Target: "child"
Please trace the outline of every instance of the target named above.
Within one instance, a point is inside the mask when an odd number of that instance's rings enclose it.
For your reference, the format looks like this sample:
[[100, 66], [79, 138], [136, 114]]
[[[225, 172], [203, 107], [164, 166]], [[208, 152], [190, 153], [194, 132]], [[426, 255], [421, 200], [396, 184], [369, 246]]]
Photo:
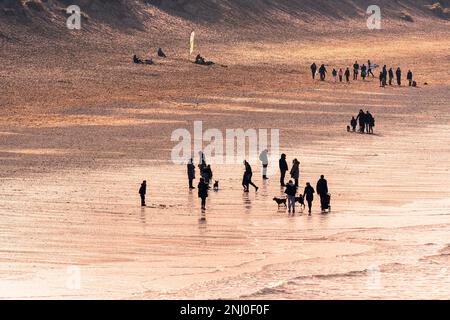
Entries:
[[351, 120], [351, 124], [350, 122], [352, 129], [353, 133], [354, 132], [356, 131], [357, 121], [354, 116], [353, 116]]

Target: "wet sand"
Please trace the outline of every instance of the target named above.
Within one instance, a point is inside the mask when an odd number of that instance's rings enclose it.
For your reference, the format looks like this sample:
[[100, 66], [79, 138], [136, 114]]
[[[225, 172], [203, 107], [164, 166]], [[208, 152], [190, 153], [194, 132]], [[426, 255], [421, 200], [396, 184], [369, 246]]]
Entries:
[[[256, 42], [204, 45], [205, 54], [229, 66], [205, 68], [186, 63], [182, 54], [149, 68], [130, 64], [127, 48], [103, 48], [99, 54], [87, 49], [75, 57], [68, 49], [50, 60], [47, 54], [35, 52], [38, 63], [14, 64], [20, 50], [11, 50], [0, 73], [8, 91], [0, 97], [0, 161], [0, 298], [52, 298], [188, 299], [233, 298], [257, 299], [432, 298], [447, 299], [450, 295], [449, 244], [450, 180], [448, 168], [450, 127], [448, 37], [439, 30], [425, 40], [422, 33], [372, 37], [372, 47], [354, 46], [346, 33], [316, 41]], [[205, 128], [280, 128], [281, 151], [288, 154], [289, 161], [298, 156], [301, 162], [301, 183], [316, 182], [321, 173], [327, 175], [332, 195], [332, 213], [320, 215], [317, 199], [312, 217], [302, 213], [290, 218], [285, 211], [278, 211], [272, 197], [283, 194], [274, 175], [264, 185], [259, 177], [260, 165], [254, 164], [255, 182], [262, 187], [258, 193], [243, 194], [241, 189], [242, 165], [212, 167], [222, 189], [211, 193], [203, 216], [196, 193], [187, 191], [185, 167], [169, 163], [172, 131], [177, 128], [192, 129], [192, 122], [203, 119]], [[379, 88], [377, 78], [349, 85], [310, 81], [308, 68], [312, 58], [337, 66], [351, 65], [356, 55], [362, 63], [368, 57], [380, 64], [385, 63], [414, 69], [420, 88]], [[345, 129], [348, 121], [362, 107], [376, 115], [376, 135], [348, 134]], [[140, 209], [137, 191], [141, 180], [149, 180], [148, 208]], [[80, 271], [80, 289], [73, 289], [68, 285], [74, 270]], [[243, 52], [240, 62], [229, 61], [234, 52]]]

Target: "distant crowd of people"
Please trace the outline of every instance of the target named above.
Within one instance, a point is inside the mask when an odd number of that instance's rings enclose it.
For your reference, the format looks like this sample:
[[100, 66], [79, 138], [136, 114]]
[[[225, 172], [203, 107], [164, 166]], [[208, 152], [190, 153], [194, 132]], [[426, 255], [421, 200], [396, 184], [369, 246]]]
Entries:
[[[360, 65], [357, 60], [353, 65], [353, 80], [357, 81], [360, 74], [363, 81], [368, 77], [371, 76], [375, 78], [373, 71], [379, 66], [375, 64], [372, 64], [370, 60], [368, 60], [367, 64]], [[338, 71], [335, 67], [331, 72], [334, 82], [343, 82], [345, 77], [345, 82], [349, 83], [352, 73], [350, 70], [350, 67], [346, 67], [344, 71], [341, 67]], [[380, 86], [383, 87], [387, 85], [387, 84], [392, 85], [394, 77], [394, 72], [392, 67], [388, 70], [385, 64], [379, 74]], [[314, 62], [310, 67], [313, 81], [318, 74], [321, 81], [325, 81], [328, 71], [324, 63], [319, 68]], [[398, 86], [401, 86], [402, 81], [402, 72], [399, 66], [395, 72], [396, 80]], [[409, 86], [416, 86], [416, 83], [413, 79], [413, 74], [410, 69], [407, 74], [407, 79], [409, 82]]]

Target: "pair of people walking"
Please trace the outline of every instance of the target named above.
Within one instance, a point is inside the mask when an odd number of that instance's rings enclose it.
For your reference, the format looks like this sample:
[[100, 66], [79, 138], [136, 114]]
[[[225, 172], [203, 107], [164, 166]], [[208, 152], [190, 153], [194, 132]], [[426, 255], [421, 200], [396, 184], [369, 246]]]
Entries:
[[[328, 192], [328, 184], [323, 174], [321, 176], [317, 183], [316, 189], [315, 191], [309, 182], [307, 182], [303, 192], [303, 199], [307, 202], [309, 215], [313, 214], [312, 213], [312, 207], [316, 190], [320, 197], [321, 207], [322, 213], [329, 209], [329, 202], [330, 198]], [[291, 179], [285, 189], [285, 193], [287, 196], [288, 208], [288, 212], [295, 214], [296, 193], [297, 195], [298, 185], [297, 187]]]
[[[290, 170], [289, 169], [286, 158], [286, 154], [283, 153], [280, 158], [279, 162], [280, 178], [280, 184], [282, 187], [286, 186], [285, 184], [285, 180], [286, 172]], [[295, 182], [295, 186], [298, 187], [299, 185], [300, 167], [299, 169], [300, 163], [296, 158], [295, 160], [294, 158], [292, 167], [290, 173], [291, 177]]]

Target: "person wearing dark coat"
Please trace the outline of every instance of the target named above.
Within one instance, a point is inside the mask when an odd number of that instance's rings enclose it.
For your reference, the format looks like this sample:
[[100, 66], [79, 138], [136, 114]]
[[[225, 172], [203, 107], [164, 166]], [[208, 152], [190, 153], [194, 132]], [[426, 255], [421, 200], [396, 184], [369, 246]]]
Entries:
[[350, 71], [348, 67], [347, 66], [345, 73], [346, 81], [347, 83], [350, 82]]
[[306, 200], [308, 204], [308, 209], [309, 215], [311, 215], [312, 205], [314, 198], [315, 189], [311, 186], [309, 182], [305, 184], [307, 185], [306, 186], [304, 190], [304, 197]]
[[286, 154], [282, 154], [280, 160], [279, 160], [280, 178], [280, 184], [283, 188], [285, 186], [285, 182], [284, 181], [286, 172], [289, 170], [288, 167], [288, 165], [286, 159]]
[[328, 209], [327, 199], [328, 195], [328, 188], [327, 181], [324, 177], [324, 175], [321, 175], [321, 176], [317, 183], [316, 190], [320, 197], [321, 205], [321, 209], [323, 213], [326, 209]]
[[355, 117], [353, 116], [350, 123], [351, 125], [352, 131], [354, 132], [356, 131], [357, 121]]
[[364, 63], [361, 68], [361, 76], [364, 81], [367, 75], [367, 68]]
[[195, 178], [195, 166], [193, 163], [193, 159], [191, 158], [188, 163], [187, 166], [187, 171], [189, 183], [189, 189], [195, 189], [195, 187], [193, 185], [193, 181]]
[[413, 74], [410, 69], [407, 74], [407, 79], [409, 82], [409, 86], [412, 86], [413, 78]]
[[247, 161], [244, 160], [245, 170], [244, 176], [245, 186], [246, 187], [244, 191], [247, 192], [249, 192], [249, 186], [252, 185], [255, 189], [256, 193], [258, 191], [258, 187], [252, 182], [252, 169], [250, 165]]
[[141, 200], [141, 206], [144, 207], [146, 206], [145, 200], [147, 187], [146, 181], [144, 180], [141, 185], [139, 191], [140, 196]]
[[380, 87], [384, 87], [384, 85], [383, 72], [381, 71], [379, 75]]
[[319, 69], [320, 79], [322, 81], [324, 81], [325, 80], [327, 71], [326, 68], [324, 64], [323, 63]]
[[373, 134], [374, 118], [370, 112], [368, 110], [366, 113], [366, 132], [369, 134]]
[[162, 48], [158, 48], [157, 52], [158, 56], [162, 58], [166, 58], [166, 54], [163, 52]]
[[359, 65], [357, 61], [356, 60], [354, 66], [353, 64], [354, 73], [353, 80], [357, 80], [360, 66]]
[[297, 188], [294, 184], [292, 180], [290, 180], [287, 185], [285, 191], [286, 196], [287, 194], [288, 206], [288, 210], [290, 214], [292, 208], [292, 213], [295, 213], [295, 204], [296, 200], [295, 197], [297, 192]]
[[398, 86], [401, 86], [401, 70], [399, 66], [396, 71], [396, 77]]
[[313, 63], [310, 68], [311, 68], [312, 76], [313, 81], [315, 78], [315, 77], [317, 70], [317, 65], [314, 63]]
[[212, 180], [213, 176], [212, 170], [210, 165], [207, 165], [203, 171], [203, 177], [205, 181], [205, 183], [210, 184], [211, 180]]
[[203, 178], [200, 178], [200, 180], [198, 184], [198, 196], [201, 200], [201, 207], [204, 211], [206, 208], [206, 199], [208, 196], [209, 185], [207, 184]]
[[391, 87], [392, 83], [394, 77], [394, 73], [392, 68], [390, 68], [388, 72], [389, 80], [389, 84]]
[[383, 86], [386, 86], [387, 84], [387, 69], [386, 65], [384, 65], [382, 71], [382, 80]]
[[298, 187], [299, 185], [300, 168], [299, 167], [300, 163], [296, 158], [295, 160], [294, 158], [293, 163], [290, 173], [292, 179], [293, 178], [295, 182], [295, 186]]
[[364, 133], [365, 129], [366, 120], [366, 116], [363, 110], [361, 108], [359, 112], [359, 113], [356, 119], [358, 121], [360, 129], [359, 130], [360, 133]]

